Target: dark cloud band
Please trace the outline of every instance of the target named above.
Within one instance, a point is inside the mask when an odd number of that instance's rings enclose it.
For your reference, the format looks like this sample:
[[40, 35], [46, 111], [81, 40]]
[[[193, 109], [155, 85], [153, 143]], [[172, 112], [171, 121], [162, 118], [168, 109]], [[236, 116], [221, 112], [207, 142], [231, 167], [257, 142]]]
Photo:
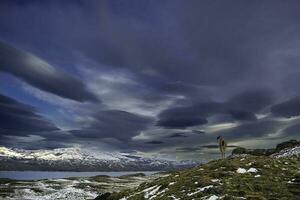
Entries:
[[30, 106], [20, 103], [13, 99], [6, 96], [0, 94], [0, 134], [7, 135], [24, 135], [35, 134], [39, 135], [45, 132], [55, 131], [59, 130], [55, 125], [48, 120], [41, 116], [37, 114], [35, 110]]
[[55, 94], [59, 96], [81, 102], [86, 101], [94, 101], [99, 102], [99, 99], [95, 95], [88, 91], [82, 82], [75, 78], [67, 74], [62, 71], [55, 68], [43, 60], [29, 53], [22, 50], [17, 49], [7, 44], [0, 41], [0, 71], [6, 72], [11, 74], [40, 89]]

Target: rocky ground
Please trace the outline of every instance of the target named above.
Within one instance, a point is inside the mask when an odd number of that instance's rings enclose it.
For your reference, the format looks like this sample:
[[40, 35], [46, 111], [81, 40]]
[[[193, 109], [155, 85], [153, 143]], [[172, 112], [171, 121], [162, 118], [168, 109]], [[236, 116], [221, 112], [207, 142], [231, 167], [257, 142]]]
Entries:
[[152, 180], [161, 176], [157, 174], [148, 176], [141, 174], [133, 174], [135, 175], [122, 176], [118, 177], [100, 176], [85, 178], [52, 179], [50, 180], [26, 181], [21, 181], [6, 179], [0, 179], [0, 199], [3, 200], [87, 200], [96, 198], [100, 194], [107, 192], [114, 192], [136, 187], [142, 183], [148, 182]]
[[160, 177], [151, 182], [145, 183], [136, 188], [113, 193], [105, 196], [100, 196], [96, 199], [109, 200], [142, 200], [146, 199], [153, 200], [215, 200], [219, 199], [228, 200], [242, 199], [253, 200], [275, 200], [279, 199], [286, 200], [300, 200], [300, 150], [299, 146], [292, 146], [275, 153], [269, 156], [263, 155], [257, 156], [246, 154], [239, 154], [223, 160], [215, 160], [191, 169], [184, 170], [171, 173], [166, 177]]

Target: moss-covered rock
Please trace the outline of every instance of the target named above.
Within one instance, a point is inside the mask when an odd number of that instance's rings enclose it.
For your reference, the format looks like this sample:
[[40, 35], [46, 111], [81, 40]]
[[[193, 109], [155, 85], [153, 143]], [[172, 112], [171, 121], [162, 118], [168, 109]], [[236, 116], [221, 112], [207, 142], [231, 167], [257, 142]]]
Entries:
[[247, 154], [247, 152], [248, 152], [246, 148], [240, 147], [238, 147], [232, 150], [232, 155], [238, 155], [243, 154]]

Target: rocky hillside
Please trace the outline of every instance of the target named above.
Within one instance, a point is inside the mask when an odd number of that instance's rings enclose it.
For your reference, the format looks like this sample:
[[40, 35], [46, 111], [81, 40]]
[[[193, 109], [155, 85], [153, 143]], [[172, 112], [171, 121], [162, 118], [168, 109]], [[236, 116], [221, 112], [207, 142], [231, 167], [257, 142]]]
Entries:
[[276, 146], [276, 148], [266, 149], [248, 149], [241, 147], [239, 147], [233, 150], [232, 153], [233, 157], [235, 155], [247, 154], [249, 155], [262, 156], [269, 156], [273, 154], [276, 154], [284, 150], [291, 151], [289, 150], [295, 147], [299, 147], [300, 145], [300, 141], [294, 140], [289, 140], [291, 141], [286, 141], [281, 143]]
[[245, 154], [228, 158], [223, 160], [215, 160], [191, 169], [174, 172], [165, 177], [161, 177], [149, 183], [145, 183], [134, 189], [125, 190], [119, 193], [105, 194], [96, 198], [98, 200], [142, 200], [146, 199], [153, 200], [196, 200], [200, 199], [207, 200], [215, 200], [219, 199], [228, 200], [242, 199], [253, 200], [268, 200], [272, 199], [295, 200], [300, 200], [300, 158], [299, 146], [289, 146], [270, 156], [263, 155], [257, 156]]

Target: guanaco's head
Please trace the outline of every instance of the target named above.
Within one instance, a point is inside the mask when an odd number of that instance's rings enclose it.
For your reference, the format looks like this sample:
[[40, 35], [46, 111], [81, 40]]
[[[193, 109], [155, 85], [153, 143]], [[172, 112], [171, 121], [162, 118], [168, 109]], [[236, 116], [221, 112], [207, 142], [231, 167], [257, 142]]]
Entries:
[[223, 136], [219, 136], [218, 135], [217, 140], [220, 140], [222, 137]]

